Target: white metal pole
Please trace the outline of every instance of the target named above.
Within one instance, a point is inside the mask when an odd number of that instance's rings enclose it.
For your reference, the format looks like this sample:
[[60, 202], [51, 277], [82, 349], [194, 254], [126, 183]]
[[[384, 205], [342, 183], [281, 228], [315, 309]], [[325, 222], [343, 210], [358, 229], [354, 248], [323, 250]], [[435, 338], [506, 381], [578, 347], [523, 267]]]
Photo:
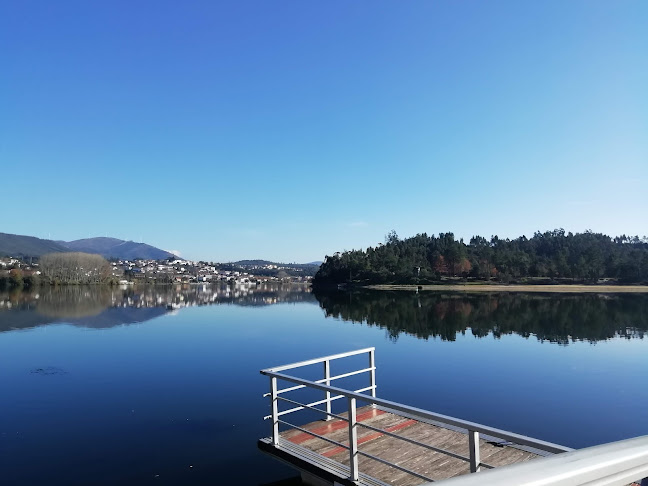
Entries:
[[270, 377], [270, 392], [272, 423], [272, 439], [274, 445], [278, 445], [279, 441], [279, 433], [278, 410], [277, 387], [277, 377]]
[[481, 468], [480, 467], [480, 452], [479, 437], [479, 433], [471, 430], [468, 431], [469, 441], [470, 469], [471, 473], [479, 472]]
[[348, 424], [349, 446], [350, 468], [350, 479], [353, 481], [359, 481], [358, 460], [357, 428], [356, 425], [357, 421], [356, 412], [356, 399], [349, 397], [348, 400]]
[[[326, 410], [327, 414], [325, 420], [329, 421], [332, 419], [331, 412], [331, 395], [330, 391], [325, 391], [326, 405]], [[324, 372], [325, 384], [330, 387], [330, 360], [324, 360]]]
[[370, 375], [370, 386], [372, 387], [371, 392], [372, 397], [375, 398], [376, 396], [376, 384], [375, 361], [375, 349], [371, 349], [369, 352], [369, 367], [371, 368]]

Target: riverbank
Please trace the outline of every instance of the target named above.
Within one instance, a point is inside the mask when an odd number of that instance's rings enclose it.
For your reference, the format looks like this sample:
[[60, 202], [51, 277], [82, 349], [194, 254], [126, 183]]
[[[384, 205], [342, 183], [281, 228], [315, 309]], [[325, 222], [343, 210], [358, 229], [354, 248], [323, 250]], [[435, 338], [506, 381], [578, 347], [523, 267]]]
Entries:
[[528, 292], [551, 293], [648, 293], [648, 286], [640, 285], [580, 285], [576, 284], [550, 285], [529, 285], [517, 284], [513, 285], [499, 284], [453, 284], [449, 285], [374, 285], [364, 286], [363, 288], [378, 290], [403, 290], [410, 291], [419, 290], [423, 291], [478, 292]]

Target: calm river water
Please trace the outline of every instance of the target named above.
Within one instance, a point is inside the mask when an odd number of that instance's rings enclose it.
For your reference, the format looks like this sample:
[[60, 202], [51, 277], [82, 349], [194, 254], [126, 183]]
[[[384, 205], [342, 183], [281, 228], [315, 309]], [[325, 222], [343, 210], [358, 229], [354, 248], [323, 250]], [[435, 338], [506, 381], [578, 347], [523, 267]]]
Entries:
[[3, 485], [143, 485], [292, 484], [295, 472], [258, 452], [255, 441], [269, 434], [269, 424], [261, 419], [268, 413], [267, 379], [259, 374], [261, 368], [369, 346], [376, 346], [378, 396], [577, 448], [648, 433], [648, 295], [546, 295], [502, 294], [478, 295], [396, 292], [314, 294], [304, 287], [260, 287], [247, 290], [193, 286], [143, 289], [77, 288], [42, 289], [37, 293], [0, 293], [0, 473]]

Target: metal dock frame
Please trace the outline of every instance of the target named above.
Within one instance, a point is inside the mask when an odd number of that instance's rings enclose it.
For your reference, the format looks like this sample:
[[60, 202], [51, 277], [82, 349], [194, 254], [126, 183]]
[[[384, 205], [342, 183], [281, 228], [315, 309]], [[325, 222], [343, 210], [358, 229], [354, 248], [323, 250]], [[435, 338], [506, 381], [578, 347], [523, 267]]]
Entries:
[[[527, 447], [540, 454], [557, 454], [572, 451], [571, 448], [472, 422], [436, 413], [376, 397], [375, 348], [372, 347], [260, 370], [262, 374], [269, 377], [269, 392], [264, 395], [270, 399], [271, 414], [263, 418], [271, 421], [271, 437], [259, 441], [259, 448], [291, 464], [316, 475], [317, 471], [341, 484], [383, 484], [358, 470], [358, 456], [364, 456], [429, 482], [435, 480], [383, 459], [359, 450], [357, 430], [358, 426], [366, 427], [374, 431], [469, 463], [471, 473], [494, 467], [480, 460], [479, 434]], [[364, 402], [380, 409], [394, 411], [422, 422], [443, 424], [450, 427], [467, 430], [469, 455], [465, 456], [357, 422], [356, 413], [358, 402]], [[280, 418], [306, 408], [324, 414], [326, 419], [334, 418], [348, 422], [348, 445], [335, 441]], [[347, 450], [349, 455], [349, 467], [292, 444], [281, 438], [279, 431], [280, 424], [296, 429]], [[367, 367], [335, 376], [330, 375], [330, 361], [367, 353]], [[368, 372], [370, 385], [356, 390], [347, 390], [331, 385], [331, 381]], [[323, 362], [323, 378], [313, 381], [289, 375], [286, 371]], [[282, 395], [303, 388], [310, 388], [323, 392], [324, 399], [309, 403], [302, 403], [296, 400], [289, 399]], [[331, 412], [331, 401], [346, 399], [347, 418]], [[296, 406], [279, 412], [279, 400]], [[278, 380], [289, 382], [295, 385], [282, 389], [278, 388]], [[315, 407], [325, 405], [324, 410]]]

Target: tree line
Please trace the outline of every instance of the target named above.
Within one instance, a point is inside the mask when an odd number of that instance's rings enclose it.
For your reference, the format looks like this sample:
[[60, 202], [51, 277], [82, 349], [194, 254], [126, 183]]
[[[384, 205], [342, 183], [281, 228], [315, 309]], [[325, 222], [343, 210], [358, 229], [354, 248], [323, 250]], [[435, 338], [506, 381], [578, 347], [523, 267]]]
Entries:
[[408, 283], [431, 283], [454, 278], [468, 278], [478, 280], [508, 282], [531, 278], [570, 279], [574, 281], [592, 282], [602, 278], [609, 278], [628, 283], [648, 282], [648, 238], [630, 237], [624, 235], [612, 238], [606, 235], [589, 231], [582, 233], [567, 233], [562, 228], [542, 233], [537, 232], [530, 238], [523, 236], [512, 240], [493, 236], [489, 239], [479, 236], [473, 236], [467, 244], [463, 239], [456, 240], [453, 233], [441, 233], [437, 236], [424, 233], [401, 240], [393, 230], [386, 236], [384, 244], [362, 250], [352, 250], [327, 256], [314, 278], [314, 285], [351, 283], [364, 284]]
[[35, 265], [32, 259], [28, 268], [24, 271], [18, 263], [5, 275], [0, 275], [0, 289], [10, 288], [27, 289], [41, 285], [52, 284], [52, 285], [99, 284], [115, 283], [112, 273], [112, 265], [100, 255], [77, 252], [67, 252], [65, 253], [52, 253], [40, 256], [38, 265]]

